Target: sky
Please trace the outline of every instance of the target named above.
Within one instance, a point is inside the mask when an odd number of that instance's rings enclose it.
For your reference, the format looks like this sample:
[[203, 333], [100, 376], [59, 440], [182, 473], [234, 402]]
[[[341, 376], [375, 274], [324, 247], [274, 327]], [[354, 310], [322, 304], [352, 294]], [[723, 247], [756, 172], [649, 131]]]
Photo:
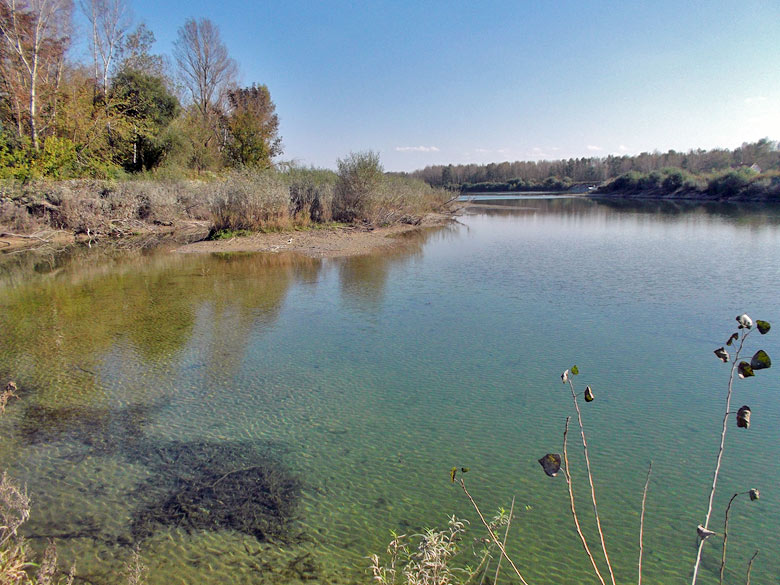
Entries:
[[432, 165], [551, 159], [715, 147], [731, 148], [766, 137], [780, 141], [780, 1], [569, 1], [524, 0], [374, 1], [130, 0], [135, 23], [145, 22], [158, 39], [154, 51], [170, 55], [177, 32], [187, 18], [210, 18], [219, 28], [226, 47], [241, 69], [241, 85], [266, 84], [277, 107], [284, 147], [281, 160], [331, 169], [350, 152], [378, 151], [386, 171], [410, 171]]

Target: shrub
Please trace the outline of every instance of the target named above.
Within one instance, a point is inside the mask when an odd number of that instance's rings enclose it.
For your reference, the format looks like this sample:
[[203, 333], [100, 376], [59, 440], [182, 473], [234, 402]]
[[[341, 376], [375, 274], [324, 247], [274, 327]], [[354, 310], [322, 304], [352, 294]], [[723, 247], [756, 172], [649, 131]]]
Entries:
[[635, 171], [631, 171], [620, 176], [615, 179], [605, 187], [605, 190], [613, 192], [632, 192], [638, 190], [641, 177], [642, 177], [641, 173]]
[[306, 223], [310, 222], [317, 223], [330, 221], [332, 217], [332, 206], [337, 178], [336, 174], [328, 170], [305, 169], [290, 169], [283, 173], [289, 185], [290, 201], [289, 212], [292, 219], [297, 223]]
[[756, 176], [756, 172], [746, 168], [735, 170], [731, 170], [713, 177], [709, 180], [707, 190], [711, 194], [720, 198], [730, 198], [739, 194], [750, 182], [752, 178]]
[[231, 173], [222, 181], [213, 184], [214, 193], [211, 198], [210, 207], [212, 218], [212, 233], [224, 230], [248, 230], [257, 231], [267, 229], [278, 229], [290, 225], [288, 208], [289, 202], [289, 190], [280, 174], [269, 171], [263, 172], [236, 171]]
[[376, 194], [382, 183], [384, 176], [378, 153], [370, 151], [351, 153], [344, 159], [338, 159], [338, 178], [335, 189], [333, 203], [333, 218], [338, 221], [349, 222], [365, 218], [366, 209], [370, 198]]

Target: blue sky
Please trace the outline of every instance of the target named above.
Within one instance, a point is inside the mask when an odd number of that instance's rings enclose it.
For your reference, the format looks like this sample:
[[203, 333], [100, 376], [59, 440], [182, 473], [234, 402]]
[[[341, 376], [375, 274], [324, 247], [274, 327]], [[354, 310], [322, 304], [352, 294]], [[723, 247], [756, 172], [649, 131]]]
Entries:
[[187, 17], [208, 17], [218, 25], [230, 53], [239, 62], [242, 84], [265, 83], [277, 107], [285, 150], [282, 159], [329, 168], [350, 151], [378, 150], [386, 170], [413, 170], [431, 164], [562, 158], [673, 149], [732, 147], [764, 137], [780, 140], [780, 1], [717, 2], [451, 1], [343, 2], [280, 0], [274, 2], [179, 0], [130, 0], [136, 22], [144, 21], [157, 36], [156, 52], [170, 54], [177, 30]]

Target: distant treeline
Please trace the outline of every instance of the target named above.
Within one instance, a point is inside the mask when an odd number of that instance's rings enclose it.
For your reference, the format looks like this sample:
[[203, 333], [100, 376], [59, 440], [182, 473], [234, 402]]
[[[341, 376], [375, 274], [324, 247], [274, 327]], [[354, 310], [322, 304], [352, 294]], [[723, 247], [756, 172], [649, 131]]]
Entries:
[[671, 193], [681, 189], [693, 190], [721, 189], [720, 185], [730, 185], [724, 189], [731, 192], [733, 185], [746, 181], [758, 188], [765, 183], [769, 185], [776, 184], [776, 177], [780, 170], [780, 154], [778, 143], [765, 138], [753, 143], [746, 143], [733, 150], [723, 149], [657, 152], [636, 155], [578, 158], [563, 160], [523, 161], [492, 163], [484, 165], [435, 165], [413, 172], [412, 176], [423, 180], [432, 185], [465, 191], [509, 191], [566, 190], [575, 184], [605, 185], [602, 190], [625, 191], [663, 190]]

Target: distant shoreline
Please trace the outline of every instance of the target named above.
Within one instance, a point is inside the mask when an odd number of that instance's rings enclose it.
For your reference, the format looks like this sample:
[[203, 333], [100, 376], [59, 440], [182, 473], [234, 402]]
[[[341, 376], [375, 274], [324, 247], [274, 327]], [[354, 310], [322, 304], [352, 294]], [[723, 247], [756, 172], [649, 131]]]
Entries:
[[464, 201], [473, 196], [478, 197], [480, 201], [515, 199], [552, 198], [560, 197], [617, 200], [622, 199], [660, 201], [692, 201], [721, 203], [727, 202], [780, 203], [778, 199], [771, 194], [757, 193], [759, 194], [742, 193], [727, 197], [715, 195], [697, 190], [687, 190], [669, 193], [659, 189], [637, 191], [614, 191], [606, 192], [597, 190], [589, 192], [553, 191], [538, 192], [534, 191], [471, 192], [461, 194]]

